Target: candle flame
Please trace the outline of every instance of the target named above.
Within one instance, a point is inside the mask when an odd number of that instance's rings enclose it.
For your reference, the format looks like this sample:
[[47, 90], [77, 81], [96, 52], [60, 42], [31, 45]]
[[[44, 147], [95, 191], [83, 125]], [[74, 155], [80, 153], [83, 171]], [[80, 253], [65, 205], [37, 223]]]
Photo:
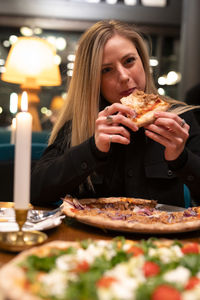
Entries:
[[14, 114], [17, 112], [18, 108], [18, 94], [16, 93], [11, 93], [10, 96], [10, 112]]
[[22, 94], [21, 103], [21, 111], [25, 111], [24, 112], [28, 111], [28, 96], [26, 91], [25, 90]]

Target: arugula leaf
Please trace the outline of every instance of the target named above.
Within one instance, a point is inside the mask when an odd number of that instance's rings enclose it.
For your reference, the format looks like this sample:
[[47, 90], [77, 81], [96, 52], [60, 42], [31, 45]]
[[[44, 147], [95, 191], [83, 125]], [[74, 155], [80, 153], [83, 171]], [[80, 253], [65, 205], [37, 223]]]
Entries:
[[69, 300], [89, 300], [87, 299], [94, 300], [98, 300], [97, 294], [96, 291], [95, 281], [93, 275], [95, 274], [88, 272], [90, 273], [82, 274], [81, 273], [81, 277], [79, 281], [77, 282], [72, 282], [67, 289], [64, 299]]
[[180, 249], [183, 245], [183, 243], [182, 242], [178, 240], [174, 240], [172, 244], [173, 246], [176, 245], [180, 247]]
[[26, 260], [21, 263], [20, 264], [21, 267], [26, 269], [29, 271], [38, 271], [49, 272], [53, 267], [54, 269], [56, 260], [58, 257], [63, 255], [75, 253], [76, 249], [72, 247], [70, 247], [65, 250], [52, 249], [52, 250], [49, 255], [50, 256], [40, 257], [36, 255], [32, 255], [28, 256]]
[[104, 255], [101, 256], [96, 258], [92, 265], [90, 266], [90, 270], [93, 271], [98, 271], [102, 274], [107, 270], [108, 270], [112, 267], [111, 262], [109, 259], [108, 261]]
[[73, 247], [69, 247], [66, 249], [59, 249], [53, 248], [51, 251], [49, 256], [51, 256], [55, 255], [57, 257], [67, 254], [75, 254], [77, 251], [77, 249]]
[[55, 263], [57, 256], [41, 257], [39, 257], [35, 255], [32, 255], [27, 258], [27, 263], [29, 267], [29, 269], [34, 269], [38, 271], [41, 271], [48, 272], [55, 267]]
[[86, 239], [81, 241], [80, 240], [80, 244], [83, 249], [87, 249], [90, 244], [91, 244], [92, 240], [90, 239]]
[[189, 269], [191, 272], [193, 276], [198, 272], [199, 272], [200, 268], [200, 254], [188, 253], [190, 254], [185, 254], [180, 260], [180, 264], [185, 267]]
[[56, 256], [43, 257], [39, 257], [35, 255], [30, 255], [32, 256], [27, 257], [27, 259], [18, 265], [22, 268], [25, 269], [26, 273], [27, 280], [30, 282], [34, 282], [34, 281], [37, 276], [38, 271], [47, 272], [49, 272], [55, 265]]
[[165, 263], [160, 264], [160, 273], [162, 274], [169, 271], [176, 269], [179, 265], [179, 261], [171, 261], [173, 262]]
[[112, 257], [111, 262], [110, 260], [111, 264], [111, 267], [113, 267], [118, 264], [122, 262], [128, 261], [129, 258], [133, 256], [129, 253], [124, 252], [123, 250], [118, 250], [120, 251], [117, 251], [116, 255]]
[[122, 245], [124, 245], [126, 240], [124, 236], [118, 236], [112, 239], [114, 240], [112, 241], [117, 242], [121, 242]]
[[147, 240], [140, 240], [142, 241], [138, 243], [138, 247], [142, 248], [144, 252], [145, 256], [148, 252], [149, 248], [156, 248], [156, 244], [155, 246], [154, 242], [159, 239], [156, 239], [158, 238], [152, 237]]

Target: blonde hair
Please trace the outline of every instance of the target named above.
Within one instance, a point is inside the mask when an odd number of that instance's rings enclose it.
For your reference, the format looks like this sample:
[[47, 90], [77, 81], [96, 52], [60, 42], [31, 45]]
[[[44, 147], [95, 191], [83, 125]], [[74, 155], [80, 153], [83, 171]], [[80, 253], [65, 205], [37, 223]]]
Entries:
[[[67, 98], [61, 113], [53, 129], [49, 140], [49, 144], [53, 143], [60, 129], [67, 121], [72, 120], [72, 126], [70, 146], [74, 146], [79, 144], [86, 140], [94, 134], [95, 130], [95, 123], [99, 110], [101, 76], [101, 74], [103, 51], [106, 42], [112, 37], [117, 34], [131, 40], [135, 46], [141, 59], [146, 76], [146, 84], [145, 93], [157, 93], [157, 90], [154, 84], [150, 70], [149, 61], [149, 56], [146, 44], [142, 36], [138, 33], [136, 29], [125, 23], [118, 21], [113, 20], [109, 21], [101, 21], [95, 24], [83, 34], [80, 40], [76, 55], [72, 79], [71, 80], [68, 91]], [[171, 100], [166, 98], [165, 100], [173, 104], [181, 103], [179, 101]]]

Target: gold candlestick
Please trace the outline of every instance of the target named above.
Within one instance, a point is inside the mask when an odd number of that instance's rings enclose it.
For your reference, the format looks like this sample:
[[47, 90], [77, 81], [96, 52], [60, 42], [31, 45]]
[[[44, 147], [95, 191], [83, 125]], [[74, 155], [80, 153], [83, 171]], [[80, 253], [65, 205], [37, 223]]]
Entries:
[[38, 231], [23, 231], [22, 228], [27, 219], [28, 209], [15, 209], [15, 211], [16, 221], [19, 227], [19, 230], [14, 232], [1, 232], [0, 235], [0, 248], [4, 250], [7, 250], [13, 252], [19, 252], [23, 250], [27, 249], [31, 247], [42, 243], [47, 239], [47, 235], [45, 233]]
[[22, 228], [27, 219], [28, 209], [15, 209], [15, 211], [16, 221], [19, 227], [19, 232], [22, 232]]

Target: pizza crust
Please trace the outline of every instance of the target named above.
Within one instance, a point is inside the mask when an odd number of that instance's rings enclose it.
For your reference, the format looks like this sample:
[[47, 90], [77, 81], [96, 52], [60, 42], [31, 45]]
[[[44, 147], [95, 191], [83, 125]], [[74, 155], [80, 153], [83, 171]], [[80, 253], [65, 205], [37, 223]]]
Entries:
[[41, 299], [25, 291], [21, 288], [20, 289], [20, 285], [23, 286], [24, 278], [24, 274], [21, 269], [17, 268], [18, 267], [12, 264], [7, 265], [1, 269], [0, 274], [0, 289], [4, 298], [2, 299], [17, 300], [41, 300]]

